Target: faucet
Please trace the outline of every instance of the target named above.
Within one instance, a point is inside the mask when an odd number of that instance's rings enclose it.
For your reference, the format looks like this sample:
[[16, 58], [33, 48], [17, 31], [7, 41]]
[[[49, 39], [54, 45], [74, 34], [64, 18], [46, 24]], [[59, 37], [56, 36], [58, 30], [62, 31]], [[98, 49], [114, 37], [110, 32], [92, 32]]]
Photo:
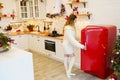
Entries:
[[37, 29], [38, 27], [37, 32], [40, 32], [39, 27], [39, 25], [36, 25]]

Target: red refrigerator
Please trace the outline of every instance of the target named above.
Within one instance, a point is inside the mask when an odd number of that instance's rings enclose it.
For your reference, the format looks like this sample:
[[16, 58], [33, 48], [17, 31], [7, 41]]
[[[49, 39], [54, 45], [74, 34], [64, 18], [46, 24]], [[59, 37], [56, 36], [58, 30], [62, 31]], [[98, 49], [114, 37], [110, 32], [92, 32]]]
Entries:
[[114, 45], [116, 38], [116, 26], [110, 25], [88, 25], [86, 28], [82, 29], [81, 34], [81, 43], [85, 45], [86, 45], [87, 49], [86, 51], [84, 50], [81, 51], [81, 69], [86, 72], [97, 76], [104, 79], [108, 77], [113, 71], [113, 70], [110, 65], [111, 64], [110, 59], [112, 56], [112, 49]]

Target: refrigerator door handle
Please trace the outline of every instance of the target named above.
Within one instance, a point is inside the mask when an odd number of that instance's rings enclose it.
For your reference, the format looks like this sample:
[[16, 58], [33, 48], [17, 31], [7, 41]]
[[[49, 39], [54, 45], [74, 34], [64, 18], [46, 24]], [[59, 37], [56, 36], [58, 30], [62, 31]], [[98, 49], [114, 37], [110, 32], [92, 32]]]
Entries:
[[85, 41], [85, 50], [87, 50], [87, 46]]

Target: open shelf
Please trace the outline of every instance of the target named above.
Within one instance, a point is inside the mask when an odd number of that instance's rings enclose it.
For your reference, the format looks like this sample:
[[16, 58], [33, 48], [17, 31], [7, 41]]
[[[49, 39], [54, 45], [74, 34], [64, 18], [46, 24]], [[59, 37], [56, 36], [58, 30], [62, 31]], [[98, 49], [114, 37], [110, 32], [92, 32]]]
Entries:
[[43, 20], [43, 22], [50, 23], [54, 22], [53, 21], [47, 20]]
[[91, 15], [92, 14], [88, 13], [84, 14], [86, 13], [82, 14], [76, 14], [76, 16], [88, 16], [89, 20]]
[[88, 2], [79, 2], [74, 1], [66, 3], [69, 4], [71, 7], [72, 9], [72, 5], [75, 4], [83, 4], [84, 6], [85, 7], [86, 7], [86, 3]]

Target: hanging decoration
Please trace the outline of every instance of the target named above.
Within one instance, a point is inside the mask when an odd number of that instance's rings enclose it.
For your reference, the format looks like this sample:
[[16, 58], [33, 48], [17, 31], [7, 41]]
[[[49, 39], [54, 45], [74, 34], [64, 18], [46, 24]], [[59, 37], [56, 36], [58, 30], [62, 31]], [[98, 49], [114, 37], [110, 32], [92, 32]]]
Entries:
[[[3, 8], [1, 1], [0, 3], [0, 9]], [[2, 13], [0, 11], [0, 21], [2, 17]]]
[[65, 7], [62, 3], [61, 6], [60, 14], [63, 15], [65, 14]]
[[78, 9], [78, 7], [74, 7], [73, 10], [74, 15], [75, 14], [79, 14]]
[[46, 17], [51, 18], [55, 18], [57, 16], [64, 15], [65, 13], [65, 7], [62, 3], [61, 6], [60, 13], [53, 13], [55, 14], [48, 13], [47, 12]]
[[0, 3], [0, 9], [4, 7], [3, 6], [2, 4], [4, 3]]
[[13, 20], [15, 16], [15, 11], [13, 10], [12, 14], [9, 15], [12, 17]]
[[68, 20], [69, 16], [67, 14], [65, 17], [66, 22]]
[[7, 17], [7, 14], [3, 14], [2, 17]]

